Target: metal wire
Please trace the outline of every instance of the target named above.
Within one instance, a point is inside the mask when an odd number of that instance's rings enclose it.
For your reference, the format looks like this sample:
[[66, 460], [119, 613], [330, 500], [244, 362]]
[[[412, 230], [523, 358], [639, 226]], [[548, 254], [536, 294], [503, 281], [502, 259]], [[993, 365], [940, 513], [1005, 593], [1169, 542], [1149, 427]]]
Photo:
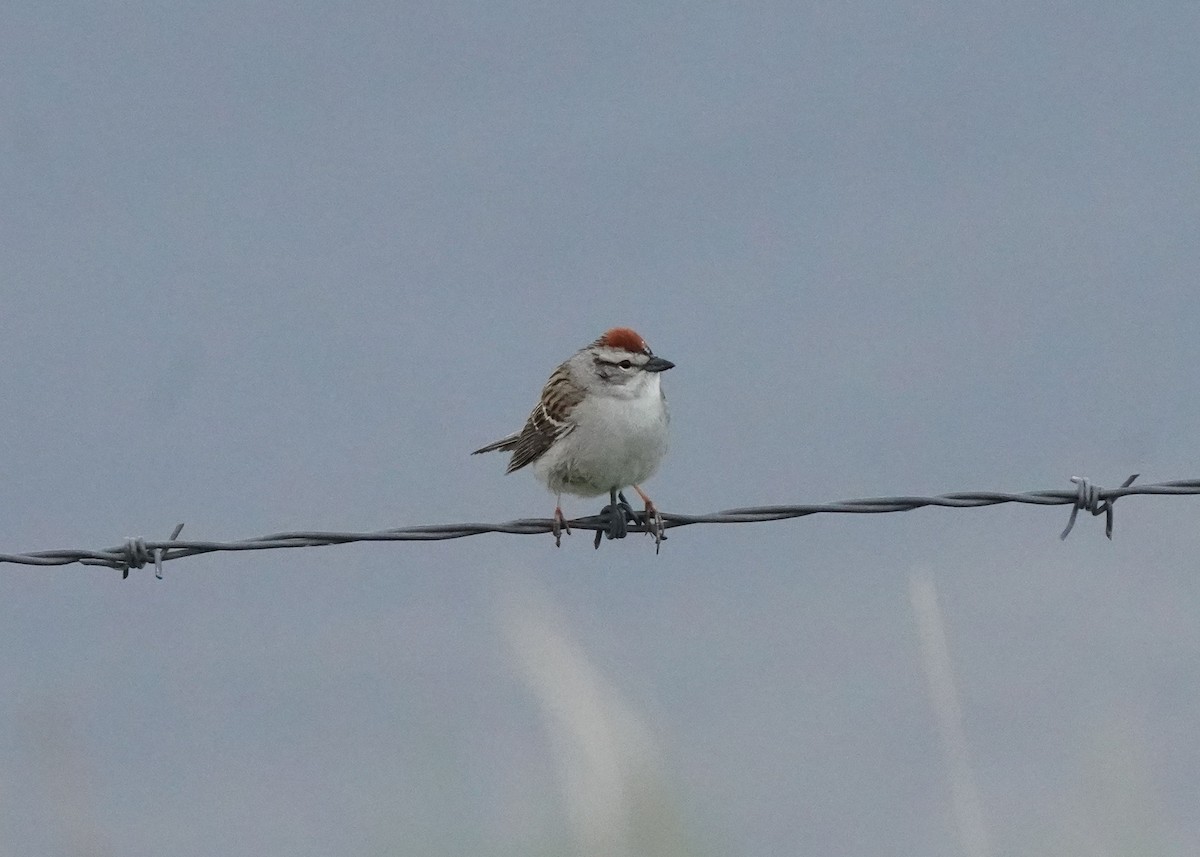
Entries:
[[[48, 567], [79, 563], [119, 569], [127, 577], [129, 569], [154, 564], [158, 578], [162, 576], [162, 563], [195, 555], [226, 551], [253, 551], [346, 544], [358, 542], [437, 541], [491, 533], [531, 535], [552, 533], [553, 519], [518, 519], [498, 524], [475, 523], [410, 526], [371, 532], [287, 532], [230, 542], [176, 540], [183, 525], [178, 526], [169, 540], [158, 542], [133, 537], [117, 547], [100, 550], [52, 550], [18, 554], [0, 554], [0, 562]], [[850, 500], [828, 503], [748, 507], [701, 515], [661, 513], [665, 530], [696, 524], [735, 524], [774, 521], [820, 514], [872, 514], [907, 511], [925, 507], [971, 508], [1011, 503], [1045, 506], [1071, 505], [1070, 518], [1060, 537], [1065, 539], [1074, 526], [1079, 510], [1106, 516], [1106, 534], [1111, 540], [1113, 505], [1118, 498], [1130, 495], [1200, 495], [1200, 478], [1133, 486], [1137, 473], [1115, 489], [1102, 489], [1084, 477], [1072, 477], [1075, 488], [1017, 493], [997, 492], [962, 492], [931, 496], [901, 496]], [[601, 531], [608, 525], [598, 515], [569, 521], [571, 529]], [[629, 523], [629, 532], [651, 532], [643, 521]]]

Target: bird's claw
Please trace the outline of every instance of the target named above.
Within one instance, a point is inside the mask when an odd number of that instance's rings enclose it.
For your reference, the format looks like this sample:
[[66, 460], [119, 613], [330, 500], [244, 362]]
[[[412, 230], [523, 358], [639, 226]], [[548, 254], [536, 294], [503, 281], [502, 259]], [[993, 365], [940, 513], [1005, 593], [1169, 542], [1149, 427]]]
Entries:
[[555, 538], [556, 547], [561, 547], [561, 535], [564, 530], [567, 534], [571, 533], [569, 525], [560, 508], [556, 508], [552, 521], [552, 532]]
[[657, 509], [651, 501], [647, 500], [645, 506], [645, 510], [641, 517], [641, 523], [646, 527], [646, 532], [654, 537], [656, 548], [656, 555], [660, 552], [661, 543], [667, 539], [663, 519]]

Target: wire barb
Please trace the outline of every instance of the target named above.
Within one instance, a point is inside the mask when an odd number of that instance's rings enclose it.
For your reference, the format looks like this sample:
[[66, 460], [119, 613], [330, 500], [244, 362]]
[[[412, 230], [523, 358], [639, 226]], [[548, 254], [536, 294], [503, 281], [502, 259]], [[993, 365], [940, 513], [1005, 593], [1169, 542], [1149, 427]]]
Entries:
[[142, 569], [148, 561], [152, 561], [153, 556], [147, 547], [146, 542], [141, 538], [128, 538], [124, 546], [126, 557], [122, 565], [122, 579], [127, 579], [131, 568]]
[[[1098, 486], [1093, 485], [1087, 477], [1073, 477], [1069, 480], [1077, 485], [1077, 495], [1067, 525], [1060, 535], [1060, 540], [1065, 540], [1073, 528], [1080, 510], [1089, 511], [1094, 517], [1104, 513], [1106, 517], [1106, 537], [1111, 541], [1113, 528], [1113, 505], [1117, 496], [1108, 496], [1105, 491]], [[1121, 485], [1122, 489], [1130, 487], [1140, 474], [1132, 474]]]
[[[1102, 489], [1083, 477], [1073, 477], [1074, 488], [1014, 493], [988, 491], [952, 493], [934, 496], [901, 496], [847, 500], [834, 503], [758, 506], [700, 515], [657, 513], [661, 523], [642, 514], [627, 522], [627, 531], [655, 534], [669, 529], [697, 524], [733, 524], [775, 521], [820, 514], [874, 514], [907, 511], [925, 507], [972, 508], [1012, 503], [1042, 506], [1069, 505], [1073, 508], [1062, 539], [1071, 532], [1080, 510], [1106, 515], [1106, 534], [1111, 540], [1114, 500], [1127, 495], [1200, 495], [1200, 478], [1134, 486], [1135, 474], [1116, 489]], [[557, 520], [548, 519], [521, 519], [495, 524], [471, 523], [410, 526], [369, 532], [336, 532], [306, 531], [279, 533], [236, 541], [178, 541], [182, 525], [177, 526], [167, 542], [150, 542], [134, 537], [109, 550], [50, 550], [19, 554], [0, 554], [0, 563], [40, 566], [58, 566], [79, 563], [119, 569], [126, 578], [131, 568], [142, 568], [152, 561], [160, 578], [162, 562], [213, 552], [252, 551], [386, 541], [439, 541], [491, 533], [530, 535], [553, 533]], [[607, 518], [597, 515], [561, 523], [575, 529], [606, 532], [611, 524]]]
[[[163, 547], [156, 547], [153, 552], [153, 556], [155, 567], [155, 575], [158, 580], [161, 580], [163, 576], [162, 571], [162, 564], [164, 549]], [[184, 526], [183, 522], [177, 524], [168, 540], [170, 542], [174, 542], [181, 532]]]
[[[26, 562], [21, 556], [32, 560], [25, 564], [48, 565], [61, 565], [76, 561], [85, 565], [110, 567], [121, 571], [123, 580], [128, 578], [130, 569], [141, 569], [151, 562], [155, 565], [156, 578], [162, 580], [162, 561], [175, 558], [166, 552], [178, 536], [185, 524], [181, 523], [176, 526], [166, 544], [149, 544], [142, 538], [127, 538], [121, 546], [100, 552], [44, 552], [13, 557], [0, 556], [0, 562]], [[77, 553], [75, 558], [59, 562], [54, 555]]]

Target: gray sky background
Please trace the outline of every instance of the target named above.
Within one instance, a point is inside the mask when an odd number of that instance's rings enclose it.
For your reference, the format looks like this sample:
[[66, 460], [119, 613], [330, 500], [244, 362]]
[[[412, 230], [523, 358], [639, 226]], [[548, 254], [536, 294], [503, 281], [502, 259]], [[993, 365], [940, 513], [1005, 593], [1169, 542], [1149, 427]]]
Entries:
[[[128, 536], [236, 538], [294, 529], [351, 529], [548, 516], [553, 499], [527, 474], [504, 477], [504, 459], [466, 453], [520, 426], [552, 366], [609, 326], [632, 325], [678, 367], [663, 377], [674, 415], [672, 453], [647, 490], [668, 512], [956, 490], [1066, 488], [1077, 473], [1104, 485], [1195, 477], [1200, 347], [1200, 7], [1193, 3], [657, 3], [14, 3], [0, 13], [0, 402], [0, 552], [113, 545]], [[192, 558], [129, 577], [99, 569], [0, 568], [0, 849], [11, 854], [926, 854], [1194, 854], [1200, 851], [1200, 535], [1194, 499], [1132, 498], [1119, 503], [1114, 542], [1090, 516], [1062, 543], [1066, 508], [1002, 507], [677, 530], [656, 558], [650, 542], [503, 536]], [[983, 852], [961, 843], [908, 587], [914, 573], [936, 584], [986, 840]], [[574, 499], [568, 515], [594, 514], [598, 503]]]

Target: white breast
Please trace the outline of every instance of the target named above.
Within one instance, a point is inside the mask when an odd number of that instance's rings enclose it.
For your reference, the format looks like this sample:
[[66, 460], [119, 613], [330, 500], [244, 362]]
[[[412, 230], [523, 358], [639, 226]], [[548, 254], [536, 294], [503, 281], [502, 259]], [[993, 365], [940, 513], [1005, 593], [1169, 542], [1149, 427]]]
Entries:
[[657, 377], [649, 377], [638, 397], [589, 396], [577, 405], [571, 419], [575, 427], [532, 465], [535, 475], [553, 491], [586, 496], [605, 494], [612, 488], [622, 489], [643, 482], [655, 472], [667, 449], [669, 416]]

